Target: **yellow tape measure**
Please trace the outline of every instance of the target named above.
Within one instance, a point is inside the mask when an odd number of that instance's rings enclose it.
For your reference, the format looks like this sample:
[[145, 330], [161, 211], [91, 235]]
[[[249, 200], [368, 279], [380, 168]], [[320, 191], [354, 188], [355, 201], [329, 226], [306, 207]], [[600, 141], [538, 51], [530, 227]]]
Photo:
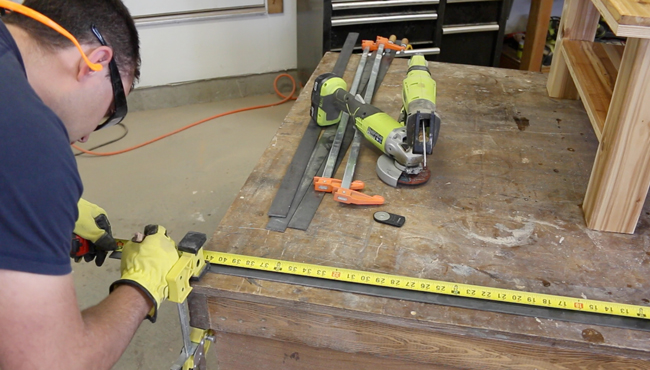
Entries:
[[466, 284], [393, 275], [302, 263], [204, 250], [204, 255], [208, 263], [214, 264], [317, 278], [408, 290], [433, 293], [517, 304], [620, 316], [647, 319], [650, 312], [650, 307], [560, 296], [519, 291]]

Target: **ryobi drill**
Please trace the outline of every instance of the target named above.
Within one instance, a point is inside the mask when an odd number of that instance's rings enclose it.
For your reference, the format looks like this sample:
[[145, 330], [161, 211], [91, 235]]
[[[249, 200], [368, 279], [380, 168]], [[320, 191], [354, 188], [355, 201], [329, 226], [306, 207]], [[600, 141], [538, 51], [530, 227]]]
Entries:
[[424, 184], [430, 177], [430, 172], [426, 167], [426, 155], [430, 154], [438, 136], [440, 120], [435, 113], [435, 82], [430, 76], [424, 56], [414, 55], [409, 63], [409, 71], [403, 83], [403, 94], [404, 104], [400, 121], [396, 120], [372, 105], [365, 103], [360, 96], [355, 96], [346, 91], [347, 86], [344, 80], [330, 73], [323, 74], [315, 80], [310, 114], [317, 124], [325, 127], [339, 122], [343, 111], [347, 112], [355, 121], [356, 128], [373, 144], [384, 153], [378, 160], [376, 169], [381, 180], [394, 187], [398, 184], [411, 185]]

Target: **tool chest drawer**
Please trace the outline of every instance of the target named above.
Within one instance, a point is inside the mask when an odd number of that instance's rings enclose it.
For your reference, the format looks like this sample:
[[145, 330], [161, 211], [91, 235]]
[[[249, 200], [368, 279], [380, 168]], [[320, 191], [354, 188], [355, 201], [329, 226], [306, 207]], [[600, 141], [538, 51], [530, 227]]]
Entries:
[[360, 33], [360, 40], [367, 39], [373, 40], [379, 35], [389, 36], [393, 33], [400, 38], [407, 37], [413, 42], [433, 44], [434, 40], [436, 22], [438, 18], [438, 8], [439, 0], [427, 0], [411, 1], [399, 0], [377, 1], [338, 1], [334, 0], [331, 5], [330, 38], [330, 50], [337, 50], [341, 48], [349, 31]]
[[473, 24], [495, 22], [499, 19], [502, 1], [491, 1], [456, 2], [447, 0], [445, 11], [445, 16], [443, 21], [443, 25]]
[[444, 35], [440, 46], [441, 52], [437, 61], [454, 63], [462, 59], [462, 64], [480, 65], [487, 66], [492, 65], [494, 47], [496, 32], [472, 32], [470, 33], [460, 33]]
[[476, 1], [458, 0], [446, 0], [443, 19], [441, 19], [442, 27], [439, 46], [441, 50], [437, 60], [443, 62], [457, 63], [488, 66], [497, 66], [500, 58], [505, 26], [511, 8], [512, 0], [480, 0]]
[[[370, 1], [348, 0], [298, 0], [297, 36], [298, 40], [298, 73], [301, 81], [306, 82], [325, 51], [340, 51], [349, 32], [358, 32], [360, 40], [367, 39], [373, 40], [378, 36], [387, 37], [394, 34], [399, 39], [407, 37], [415, 49], [421, 49], [428, 60], [489, 66], [497, 66], [501, 50], [504, 28], [513, 0], [382, 0]], [[358, 41], [357, 50], [362, 50]]]
[[434, 44], [433, 36], [435, 31], [435, 23], [426, 21], [413, 21], [409, 22], [379, 23], [352, 25], [333, 27], [333, 33], [331, 31], [330, 50], [337, 51], [341, 49], [349, 32], [356, 32], [360, 34], [359, 40], [373, 40], [379, 35], [389, 35], [393, 34], [400, 38], [404, 35], [408, 35], [410, 42], [417, 44]]

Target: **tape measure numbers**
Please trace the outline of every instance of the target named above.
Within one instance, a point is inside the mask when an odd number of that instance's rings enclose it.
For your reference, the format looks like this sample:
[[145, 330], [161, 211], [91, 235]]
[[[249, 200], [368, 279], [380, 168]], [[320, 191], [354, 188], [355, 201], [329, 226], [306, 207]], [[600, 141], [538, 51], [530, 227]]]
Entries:
[[650, 314], [650, 307], [585, 299], [504, 289], [402, 276], [309, 264], [205, 250], [204, 255], [208, 263], [213, 264], [280, 273], [369, 285], [432, 293], [524, 305], [543, 307], [641, 319], [647, 319]]

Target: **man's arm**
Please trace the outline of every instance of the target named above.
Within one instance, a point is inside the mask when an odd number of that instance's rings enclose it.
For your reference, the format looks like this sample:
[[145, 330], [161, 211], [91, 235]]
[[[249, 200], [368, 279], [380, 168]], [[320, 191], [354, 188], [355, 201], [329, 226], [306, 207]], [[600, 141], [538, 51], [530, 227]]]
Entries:
[[153, 302], [139, 289], [128, 285], [118, 285], [110, 295], [97, 305], [81, 312], [78, 307], [72, 275], [56, 276], [41, 275], [0, 269], [0, 369], [20, 370], [25, 369], [109, 369], [116, 363], [145, 317], [152, 307]]

